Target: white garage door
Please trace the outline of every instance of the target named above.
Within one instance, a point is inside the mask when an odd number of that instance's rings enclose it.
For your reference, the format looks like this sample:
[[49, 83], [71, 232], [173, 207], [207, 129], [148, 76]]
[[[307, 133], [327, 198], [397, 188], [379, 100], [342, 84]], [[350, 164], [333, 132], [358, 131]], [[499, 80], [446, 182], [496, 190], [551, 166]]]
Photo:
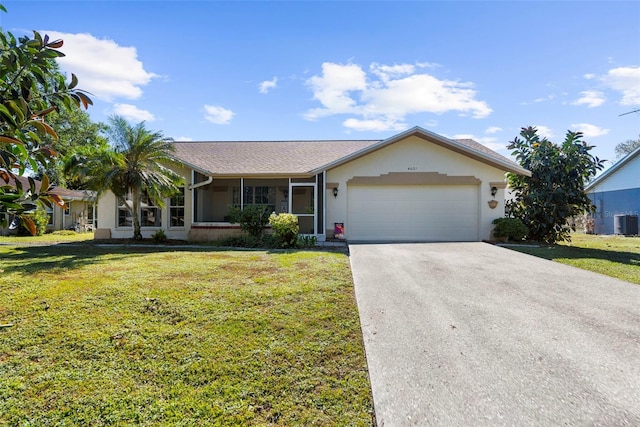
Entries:
[[353, 186], [348, 188], [348, 221], [344, 231], [350, 241], [475, 241], [479, 240], [478, 225], [478, 187], [463, 185], [423, 185], [395, 186]]

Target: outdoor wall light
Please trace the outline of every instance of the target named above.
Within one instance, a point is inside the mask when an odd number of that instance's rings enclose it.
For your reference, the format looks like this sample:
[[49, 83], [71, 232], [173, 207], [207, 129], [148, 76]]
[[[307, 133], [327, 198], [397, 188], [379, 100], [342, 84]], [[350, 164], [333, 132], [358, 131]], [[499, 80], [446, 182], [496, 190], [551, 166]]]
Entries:
[[334, 186], [333, 191], [334, 198], [338, 198], [337, 197], [339, 191], [337, 187], [335, 187]]
[[491, 188], [491, 193], [492, 197], [496, 197], [495, 196], [497, 192], [497, 187], [493, 186]]

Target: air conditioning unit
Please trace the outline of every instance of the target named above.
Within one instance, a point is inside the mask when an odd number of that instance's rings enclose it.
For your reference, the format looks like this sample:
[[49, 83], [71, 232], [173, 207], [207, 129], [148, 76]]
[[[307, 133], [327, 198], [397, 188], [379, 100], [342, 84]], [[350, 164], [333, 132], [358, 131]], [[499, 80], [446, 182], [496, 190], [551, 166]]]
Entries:
[[619, 235], [638, 235], [638, 215], [614, 215], [614, 234]]

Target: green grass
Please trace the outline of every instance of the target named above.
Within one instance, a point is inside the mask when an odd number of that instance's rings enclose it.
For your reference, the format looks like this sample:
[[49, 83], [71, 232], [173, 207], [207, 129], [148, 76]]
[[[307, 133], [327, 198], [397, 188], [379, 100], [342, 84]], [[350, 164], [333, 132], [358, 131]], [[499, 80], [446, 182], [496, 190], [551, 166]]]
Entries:
[[603, 236], [580, 234], [572, 234], [572, 241], [550, 246], [532, 247], [514, 246], [510, 248], [518, 251], [592, 271], [634, 283], [640, 284], [640, 237]]
[[315, 252], [214, 251], [187, 249], [104, 248], [76, 245], [0, 247], [0, 323], [15, 326], [0, 329], [0, 425], [358, 425], [371, 425], [373, 412], [361, 334], [347, 255], [339, 253]]
[[32, 244], [36, 245], [64, 243], [83, 242], [93, 240], [94, 236], [93, 232], [85, 233], [77, 233], [65, 231], [63, 232], [59, 232], [47, 233], [41, 236], [0, 236], [0, 245], [28, 245]]

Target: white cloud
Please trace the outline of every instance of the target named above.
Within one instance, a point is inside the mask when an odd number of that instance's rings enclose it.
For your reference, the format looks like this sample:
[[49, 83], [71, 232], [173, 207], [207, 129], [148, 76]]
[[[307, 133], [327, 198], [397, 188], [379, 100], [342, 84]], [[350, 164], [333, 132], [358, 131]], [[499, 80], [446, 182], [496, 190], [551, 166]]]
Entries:
[[142, 62], [138, 60], [136, 48], [120, 46], [112, 40], [106, 39], [99, 39], [87, 33], [70, 34], [53, 31], [42, 31], [53, 39], [63, 39], [64, 44], [61, 50], [67, 56], [57, 59], [61, 69], [69, 74], [74, 72], [80, 81], [78, 87], [91, 93], [96, 97], [109, 102], [115, 98], [138, 99], [142, 94], [142, 87], [158, 76], [145, 70]]
[[399, 122], [392, 120], [388, 121], [377, 119], [362, 120], [354, 118], [349, 118], [342, 123], [346, 128], [358, 131], [383, 131], [392, 130], [399, 131], [407, 129], [408, 125], [405, 123]]
[[210, 122], [216, 124], [229, 124], [235, 113], [230, 110], [224, 108], [220, 106], [204, 105], [205, 113], [205, 119]]
[[555, 133], [549, 127], [542, 125], [534, 125], [534, 127], [538, 130], [537, 134], [542, 138], [553, 139], [551, 138], [555, 137]]
[[602, 77], [601, 79], [605, 85], [614, 90], [622, 93], [623, 96], [620, 102], [621, 105], [640, 105], [640, 66], [631, 66], [627, 67], [620, 67], [609, 70], [606, 76]]
[[274, 76], [272, 80], [267, 80], [260, 83], [259, 88], [260, 93], [266, 94], [271, 89], [272, 89], [276, 88], [278, 79], [278, 78]]
[[503, 129], [499, 127], [495, 126], [494, 126], [487, 128], [485, 131], [486, 134], [494, 134], [502, 131]]
[[371, 63], [368, 75], [360, 65], [325, 62], [322, 66], [322, 74], [311, 77], [307, 81], [314, 94], [313, 98], [321, 103], [322, 107], [309, 110], [305, 115], [306, 120], [314, 120], [328, 116], [340, 114], [348, 114], [356, 116], [342, 122], [347, 128], [358, 130], [397, 130], [404, 127], [405, 116], [409, 114], [424, 113], [440, 114], [456, 110], [463, 115], [471, 115], [475, 118], [484, 118], [493, 111], [484, 101], [478, 101], [472, 83], [447, 80], [441, 80], [429, 74], [418, 72], [417, 68], [433, 67], [431, 64], [398, 64], [390, 65]]
[[354, 91], [362, 91], [366, 89], [366, 73], [357, 65], [344, 65], [331, 63], [327, 62], [322, 64], [323, 76], [314, 76], [306, 81], [312, 87], [314, 94], [314, 99], [318, 100], [325, 107], [315, 109], [308, 111], [305, 117], [310, 120], [314, 120], [318, 118], [335, 114], [348, 113], [352, 113], [356, 112], [356, 101], [349, 97], [349, 92]]
[[555, 95], [551, 94], [544, 97], [540, 97], [533, 100], [534, 103], [538, 103], [553, 100], [555, 97]]
[[185, 136], [179, 136], [174, 138], [173, 137], [174, 141], [185, 141], [183, 142], [193, 141], [193, 138]]
[[596, 76], [595, 74], [589, 73], [588, 74], [584, 74], [583, 77], [588, 80], [594, 79]]
[[593, 108], [602, 105], [606, 100], [603, 93], [599, 91], [580, 91], [581, 97], [575, 101], [570, 104], [575, 105], [586, 105], [590, 108]]
[[395, 64], [391, 66], [377, 63], [372, 63], [369, 68], [371, 72], [379, 77], [382, 81], [388, 81], [390, 78], [413, 74], [415, 71], [416, 66], [412, 64]]
[[149, 111], [140, 109], [134, 105], [128, 104], [114, 104], [114, 113], [118, 115], [123, 117], [128, 120], [138, 122], [145, 121], [150, 122], [155, 120], [155, 116]]
[[584, 123], [576, 123], [571, 125], [571, 129], [582, 132], [585, 137], [596, 137], [608, 134], [610, 131], [610, 129], [604, 129], [592, 124]]

